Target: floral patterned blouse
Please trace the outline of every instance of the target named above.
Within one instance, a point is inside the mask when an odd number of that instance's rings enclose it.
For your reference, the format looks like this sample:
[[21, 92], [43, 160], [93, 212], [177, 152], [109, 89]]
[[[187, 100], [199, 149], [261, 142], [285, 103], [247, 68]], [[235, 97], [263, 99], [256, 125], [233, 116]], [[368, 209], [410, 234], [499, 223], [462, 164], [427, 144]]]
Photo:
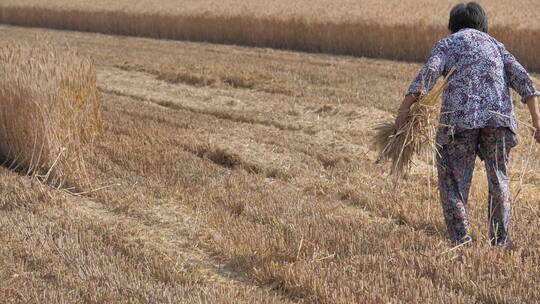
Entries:
[[[487, 126], [508, 127], [516, 134], [517, 126], [512, 99], [508, 88], [516, 90], [522, 96], [522, 102], [533, 96], [540, 96], [527, 72], [523, 67], [506, 49], [503, 44], [487, 34], [473, 29], [463, 29], [439, 41], [434, 47], [428, 60], [408, 89], [406, 94], [415, 93], [424, 93], [432, 89], [438, 78], [442, 75], [447, 75], [452, 68], [456, 69], [449, 78], [449, 83], [443, 94], [443, 100], [441, 110], [440, 126], [437, 135], [437, 143], [443, 145], [449, 142], [452, 136], [464, 130], [480, 128]], [[497, 116], [490, 111], [502, 114]]]

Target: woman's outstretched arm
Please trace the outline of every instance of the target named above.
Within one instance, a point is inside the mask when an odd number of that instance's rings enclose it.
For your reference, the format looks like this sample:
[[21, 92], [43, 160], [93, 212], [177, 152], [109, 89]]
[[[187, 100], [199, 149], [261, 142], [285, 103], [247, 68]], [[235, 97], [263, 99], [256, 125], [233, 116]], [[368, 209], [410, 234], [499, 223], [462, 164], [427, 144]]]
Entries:
[[499, 42], [498, 44], [503, 60], [505, 71], [510, 87], [517, 91], [522, 98], [522, 102], [525, 103], [533, 97], [536, 96], [540, 96], [540, 91], [537, 91], [533, 82], [530, 76], [523, 66], [521, 65], [511, 53], [507, 51], [503, 44]]

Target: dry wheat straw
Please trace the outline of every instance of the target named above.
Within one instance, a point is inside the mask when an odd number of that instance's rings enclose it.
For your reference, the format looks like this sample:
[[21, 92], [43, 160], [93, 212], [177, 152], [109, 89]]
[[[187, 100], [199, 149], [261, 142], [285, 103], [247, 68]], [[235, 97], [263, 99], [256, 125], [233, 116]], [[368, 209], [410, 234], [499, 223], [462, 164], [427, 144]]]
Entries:
[[383, 123], [375, 127], [376, 133], [373, 139], [373, 143], [378, 149], [379, 153], [377, 161], [388, 160], [392, 161], [391, 173], [402, 177], [409, 171], [413, 163], [414, 156], [427, 156], [433, 165], [434, 161], [433, 155], [437, 150], [437, 145], [435, 139], [436, 131], [439, 124], [439, 113], [440, 105], [439, 100], [448, 83], [448, 79], [452, 72], [451, 72], [429, 92], [427, 94], [421, 95], [408, 112], [406, 121], [397, 132], [393, 123]]
[[57, 186], [61, 186], [68, 182], [81, 187], [88, 184], [83, 156], [86, 145], [91, 143], [101, 128], [100, 109], [101, 105], [96, 86], [96, 76], [92, 61], [81, 57], [71, 50], [62, 51], [47, 44], [40, 43], [35, 45], [18, 45], [0, 49], [0, 123], [0, 154], [7, 166], [31, 174]]

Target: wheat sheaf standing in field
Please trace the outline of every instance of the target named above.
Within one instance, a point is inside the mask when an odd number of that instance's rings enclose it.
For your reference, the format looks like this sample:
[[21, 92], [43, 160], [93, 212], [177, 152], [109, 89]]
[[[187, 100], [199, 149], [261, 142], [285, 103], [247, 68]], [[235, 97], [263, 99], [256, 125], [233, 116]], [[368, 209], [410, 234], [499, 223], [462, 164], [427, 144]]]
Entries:
[[30, 174], [56, 186], [60, 187], [68, 183], [78, 187], [83, 187], [89, 184], [86, 174], [83, 152], [92, 143], [102, 127], [100, 98], [97, 90], [95, 69], [90, 59], [80, 56], [73, 50], [62, 50], [45, 43], [38, 43], [30, 45], [18, 45], [0, 48], [0, 155], [5, 166]]
[[435, 165], [435, 161], [434, 157], [437, 152], [436, 133], [439, 125], [440, 109], [440, 102], [441, 96], [449, 82], [449, 78], [453, 71], [452, 69], [443, 80], [438, 82], [430, 92], [420, 95], [407, 114], [407, 118], [404, 124], [397, 131], [393, 122], [380, 124], [375, 127], [376, 133], [373, 139], [373, 144], [377, 147], [378, 153], [377, 163], [388, 159], [391, 163], [391, 173], [399, 177], [405, 176], [411, 168], [414, 163], [415, 157], [425, 157], [430, 161], [431, 165]]

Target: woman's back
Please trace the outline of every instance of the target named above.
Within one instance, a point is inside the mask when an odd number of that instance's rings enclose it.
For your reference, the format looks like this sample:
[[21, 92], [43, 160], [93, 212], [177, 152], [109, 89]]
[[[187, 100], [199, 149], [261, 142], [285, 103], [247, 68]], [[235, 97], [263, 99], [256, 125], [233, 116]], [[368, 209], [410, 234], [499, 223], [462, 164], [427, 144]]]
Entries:
[[439, 129], [436, 141], [440, 144], [446, 144], [453, 135], [464, 130], [480, 128], [487, 126], [507, 127], [516, 133], [517, 127], [514, 117], [514, 109], [509, 88], [513, 88], [525, 99], [536, 93], [535, 89], [527, 72], [505, 48], [502, 44], [492, 37], [485, 33], [474, 29], [465, 28], [439, 41], [435, 46], [427, 63], [409, 88], [407, 94], [430, 91], [440, 75], [445, 75], [454, 70], [443, 96], [443, 101], [441, 111], [441, 124], [445, 126]]
[[497, 81], [505, 82], [504, 67], [503, 58], [501, 52], [501, 44], [489, 35], [480, 31], [472, 29], [464, 29], [443, 39], [440, 43], [446, 44], [448, 52], [447, 56], [446, 69], [453, 67], [456, 69], [456, 76], [478, 78], [487, 77]]
[[487, 34], [473, 29], [464, 29], [447, 37], [440, 42], [445, 62], [442, 73], [446, 74], [451, 69], [456, 69], [450, 78], [450, 82], [444, 94], [442, 109], [441, 122], [446, 125], [453, 126], [453, 130], [446, 130], [449, 136], [466, 129], [480, 128], [490, 124], [515, 128], [515, 123], [513, 119], [501, 117], [493, 114], [493, 111], [513, 118], [514, 111], [505, 70], [505, 64], [502, 50], [504, 46]]

